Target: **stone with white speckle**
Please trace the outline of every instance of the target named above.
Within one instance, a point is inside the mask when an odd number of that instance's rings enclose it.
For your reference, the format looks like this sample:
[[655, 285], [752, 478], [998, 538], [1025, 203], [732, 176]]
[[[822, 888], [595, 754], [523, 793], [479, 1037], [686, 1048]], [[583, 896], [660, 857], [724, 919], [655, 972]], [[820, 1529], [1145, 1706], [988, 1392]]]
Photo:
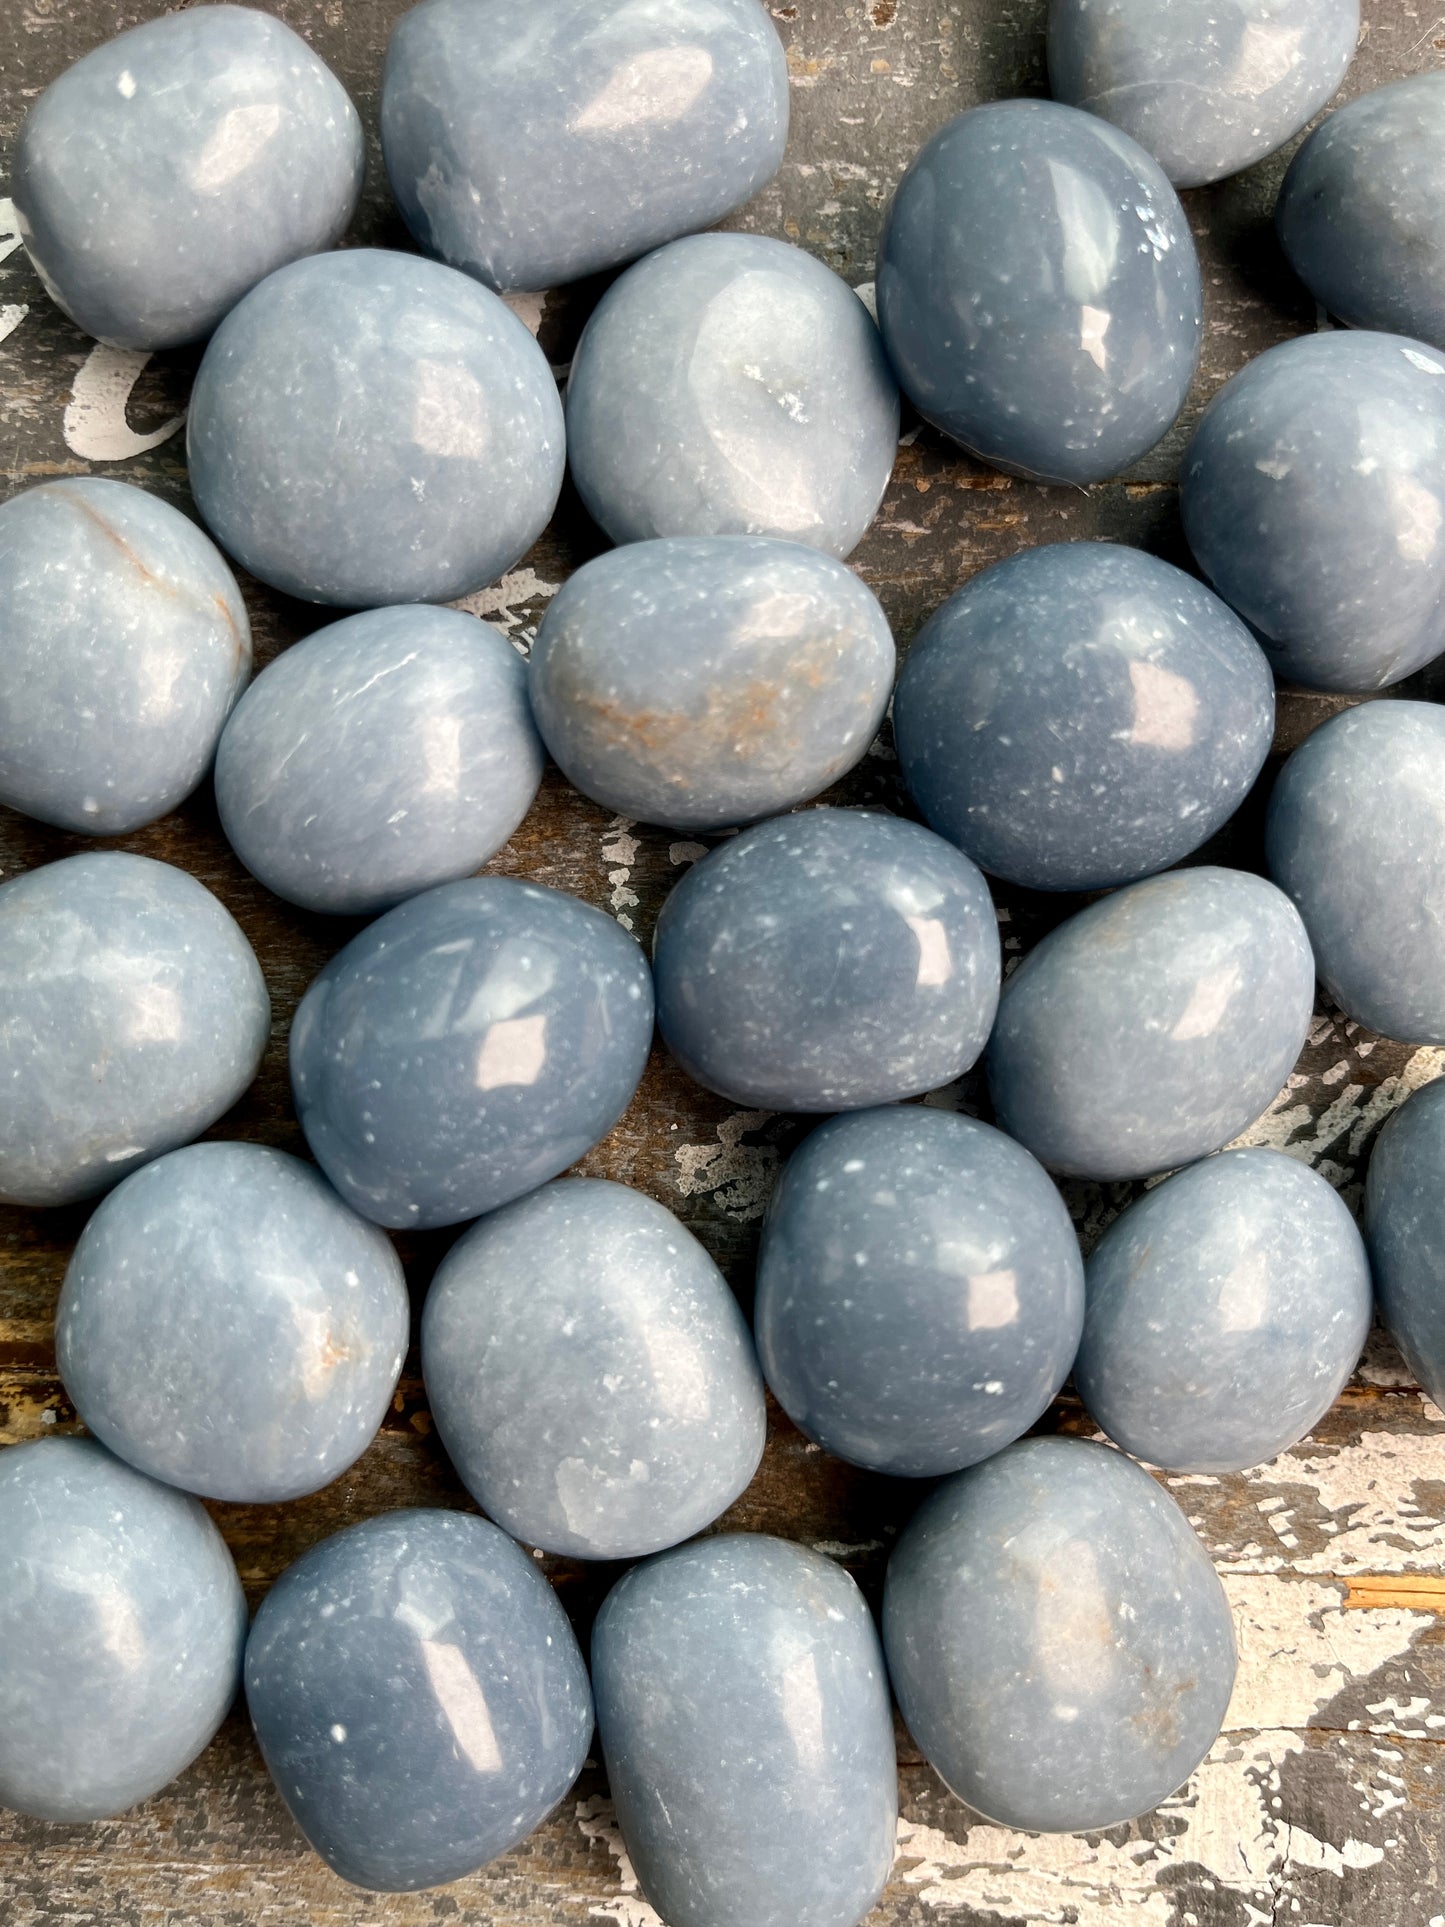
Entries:
[[1440, 1293], [1441, 1262], [1445, 1260], [1445, 1080], [1437, 1079], [1412, 1095], [1387, 1121], [1372, 1151], [1366, 1182], [1364, 1224], [1382, 1319], [1418, 1381], [1438, 1406], [1445, 1402], [1445, 1306]]

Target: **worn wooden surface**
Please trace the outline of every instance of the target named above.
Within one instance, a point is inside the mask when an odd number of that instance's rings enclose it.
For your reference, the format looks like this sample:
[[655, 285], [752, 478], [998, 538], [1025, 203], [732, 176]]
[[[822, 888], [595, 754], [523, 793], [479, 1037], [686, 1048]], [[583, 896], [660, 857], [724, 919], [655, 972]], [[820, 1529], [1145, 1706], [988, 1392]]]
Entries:
[[[1029, 1839], [972, 1820], [902, 1740], [904, 1811], [895, 1879], [873, 1923], [977, 1927], [1013, 1922], [1141, 1923], [1143, 1927], [1445, 1927], [1445, 1577], [1445, 1421], [1377, 1342], [1356, 1381], [1313, 1438], [1271, 1465], [1241, 1477], [1170, 1480], [1218, 1563], [1237, 1613], [1243, 1665], [1226, 1732], [1191, 1784], [1152, 1817], [1097, 1838]], [[312, 1858], [267, 1781], [240, 1715], [205, 1756], [159, 1799], [105, 1826], [51, 1827], [0, 1814], [0, 1923], [317, 1927], [654, 1922], [623, 1862], [601, 1775], [592, 1768], [546, 1828], [478, 1877], [433, 1893], [390, 1900], [349, 1890]], [[1282, 159], [1186, 198], [1204, 266], [1208, 324], [1203, 366], [1182, 425], [1129, 478], [1087, 491], [1039, 489], [984, 472], [909, 421], [880, 520], [854, 558], [906, 641], [926, 614], [976, 568], [1036, 541], [1102, 535], [1182, 559], [1173, 480], [1184, 435], [1208, 395], [1253, 353], [1318, 321], [1276, 254], [1268, 222]], [[774, 8], [793, 79], [793, 136], [780, 178], [737, 224], [800, 241], [856, 285], [870, 281], [880, 209], [911, 153], [951, 112], [981, 99], [1042, 90], [1043, 0], [803, 0]], [[195, 356], [126, 357], [93, 348], [47, 304], [0, 206], [0, 450], [10, 491], [64, 472], [120, 475], [186, 504], [180, 415]], [[658, 1052], [629, 1114], [582, 1168], [637, 1184], [678, 1211], [716, 1253], [746, 1300], [755, 1227], [770, 1180], [800, 1130], [795, 1120], [734, 1110], [687, 1084]], [[205, 797], [121, 844], [191, 868], [232, 907], [259, 951], [275, 1004], [273, 1042], [257, 1084], [217, 1132], [302, 1149], [285, 1091], [285, 1030], [303, 985], [352, 929], [284, 908], [239, 871]], [[1412, 1087], [1445, 1071], [1445, 1053], [1378, 1040], [1322, 1010], [1295, 1079], [1247, 1139], [1275, 1144], [1315, 1163], [1353, 1199], [1374, 1129]], [[285, 1508], [215, 1507], [253, 1601], [290, 1558], [336, 1527], [405, 1502], [467, 1503], [433, 1437], [413, 1354], [383, 1433], [355, 1470], [323, 1493]], [[841, 1559], [875, 1599], [887, 1550], [919, 1493], [828, 1460], [775, 1414], [763, 1471], [724, 1523], [797, 1537]], [[537, 877], [611, 909], [645, 937], [664, 893], [701, 846], [618, 820], [569, 794], [554, 775], [497, 869]], [[50, 1325], [62, 1270], [84, 1212], [0, 1212], [0, 1444], [74, 1425], [54, 1370]], [[28, 102], [70, 59], [122, 27], [163, 11], [160, 0], [0, 0], [0, 150], [7, 151]], [[373, 130], [382, 46], [402, 0], [269, 0], [341, 72]], [[600, 540], [568, 502], [524, 564], [471, 605], [524, 647], [548, 595]], [[1445, 60], [1445, 14], [1437, 0], [1365, 0], [1366, 34], [1346, 94]], [[0, 811], [0, 868], [5, 875], [71, 852], [80, 842]], [[316, 625], [315, 613], [245, 583], [263, 660]], [[531, 304], [542, 342], [560, 368], [597, 285]], [[1073, 904], [1006, 893], [1000, 911], [1013, 955]], [[545, 1562], [582, 1632], [612, 1569]], [[358, 239], [404, 246], [374, 151]], [[883, 743], [841, 795], [905, 809]], [[1129, 1193], [1077, 1185], [1069, 1196], [1087, 1241]], [[1281, 702], [1281, 751], [1337, 704], [1296, 692]], [[1258, 865], [1258, 798], [1209, 854]], [[417, 1301], [449, 1234], [403, 1241]], [[980, 1109], [976, 1079], [931, 1101]], [[1048, 1423], [1092, 1429], [1068, 1397]], [[1428, 672], [1408, 693], [1435, 694]]]

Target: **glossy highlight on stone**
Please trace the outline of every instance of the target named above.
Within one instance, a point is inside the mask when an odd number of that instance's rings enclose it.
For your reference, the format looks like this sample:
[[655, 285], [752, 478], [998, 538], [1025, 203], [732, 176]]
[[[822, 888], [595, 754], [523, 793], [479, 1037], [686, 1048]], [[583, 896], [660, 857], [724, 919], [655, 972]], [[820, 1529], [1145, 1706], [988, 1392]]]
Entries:
[[1437, 1405], [1445, 1396], [1445, 1303], [1440, 1283], [1445, 1267], [1445, 1083], [1437, 1079], [1412, 1094], [1387, 1120], [1372, 1150], [1365, 1189], [1364, 1228], [1382, 1321], [1401, 1350], [1418, 1383]]

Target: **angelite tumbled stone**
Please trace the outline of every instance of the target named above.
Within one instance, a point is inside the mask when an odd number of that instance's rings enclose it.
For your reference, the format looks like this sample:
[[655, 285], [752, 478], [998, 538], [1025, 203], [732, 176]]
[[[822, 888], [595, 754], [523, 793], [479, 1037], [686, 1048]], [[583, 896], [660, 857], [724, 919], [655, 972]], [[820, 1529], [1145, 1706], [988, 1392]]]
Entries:
[[503, 575], [540, 535], [558, 498], [564, 463], [562, 411], [551, 370], [525, 326], [490, 290], [438, 263], [388, 251], [359, 249], [299, 261], [269, 277], [231, 312], [206, 349], [192, 393], [186, 438], [190, 477], [198, 507], [217, 540], [263, 582], [302, 599], [351, 607], [454, 600]]
[[765, 186], [781, 163], [788, 126], [788, 82], [783, 50], [766, 9], [752, 0], [536, 0], [521, 12], [507, 0], [428, 0], [402, 16], [391, 35], [382, 82], [381, 135], [387, 170], [402, 215], [423, 247], [499, 290], [541, 290], [624, 263], [677, 236], [710, 226]]
[[4, 610], [4, 648], [0, 655], [0, 802], [64, 829], [95, 835], [123, 834], [169, 812], [202, 781], [228, 713], [251, 672], [251, 638], [246, 610], [234, 578], [213, 543], [180, 512], [136, 487], [93, 477], [75, 477], [29, 489], [0, 506], [0, 605]]
[[1076, 1235], [1058, 1190], [1031, 1155], [991, 1126], [922, 1105], [867, 1111], [825, 1123], [794, 1153], [770, 1202], [759, 1254], [755, 1319], [760, 1355], [769, 1386], [800, 1431], [838, 1457], [896, 1476], [934, 1476], [974, 1464], [1021, 1435], [1046, 1409], [1070, 1370], [1084, 1313], [1084, 1275]]
[[61, 1379], [84, 1424], [114, 1452], [149, 1475], [204, 1497], [248, 1503], [285, 1501], [319, 1489], [355, 1461], [373, 1439], [392, 1397], [409, 1338], [409, 1301], [400, 1263], [386, 1235], [348, 1209], [312, 1166], [277, 1150], [247, 1143], [205, 1143], [182, 1148], [137, 1170], [103, 1201], [85, 1227], [65, 1276], [56, 1315], [56, 1350]]
[[608, 915], [558, 891], [505, 878], [488, 877], [445, 884], [411, 899], [364, 929], [316, 976], [296, 1012], [289, 1038], [293, 1095], [310, 1147], [333, 1184], [354, 1209], [384, 1226], [427, 1229], [486, 1213], [559, 1174], [612, 1128], [633, 1096], [651, 1045], [654, 1000], [648, 964], [637, 942]]
[[1366, 1182], [1364, 1226], [1381, 1317], [1418, 1381], [1438, 1406], [1445, 1398], [1445, 1236], [1445, 1081], [1435, 1080], [1416, 1092], [1388, 1119], [1373, 1147]]
[[999, 1125], [1052, 1169], [1071, 1175], [1110, 1180], [1142, 1177], [1192, 1161], [1226, 1144], [1264, 1111], [1283, 1085], [1305, 1041], [1313, 1005], [1314, 965], [1304, 926], [1286, 895], [1259, 876], [1203, 866], [1145, 880], [1091, 905], [1045, 936], [1006, 982], [987, 1056], [989, 1084]]
[[125, 1466], [92, 1440], [64, 1438], [20, 1444], [0, 1450], [0, 1806], [44, 1820], [78, 1822], [109, 1818], [152, 1796], [183, 1771], [209, 1743], [235, 1697], [247, 1624], [244, 1597], [230, 1553], [200, 1503]]
[[417, 604], [365, 612], [331, 625], [278, 656], [245, 695], [225, 730], [216, 758], [215, 789], [223, 829], [247, 868], [275, 893], [308, 909], [343, 914], [374, 914], [423, 889], [473, 873], [506, 843], [535, 798], [546, 759], [529, 710], [526, 665], [499, 631], [457, 611]]
[[18, 875], [0, 885], [0, 1090], [0, 1202], [43, 1206], [73, 1202], [104, 1190], [138, 1165], [197, 1136], [237, 1100], [256, 1072], [270, 1029], [269, 999], [259, 965], [241, 930], [221, 903], [193, 876], [147, 857], [116, 851], [85, 853]]
[[987, 1039], [998, 1001], [1001, 945], [986, 883], [972, 863], [929, 830], [883, 813], [822, 808], [770, 820], [719, 846], [676, 884], [658, 919], [654, 949], [659, 1028], [673, 1055], [692, 1078], [738, 1103], [791, 1112], [857, 1109], [917, 1094], [950, 1082], [975, 1062]]
[[1185, 1473], [1232, 1473], [1270, 1460], [1306, 1435], [1332, 1404], [1360, 1358], [1373, 1314], [1370, 1271], [1353, 1216], [1329, 1183], [1307, 1165], [1273, 1150], [1249, 1148], [1226, 1152], [1183, 1170], [1139, 1199], [1109, 1226], [1087, 1265], [1088, 1310], [1073, 1379], [1089, 1412], [1116, 1443], [1148, 1462]]
[[593, 1728], [592, 1700], [582, 1653], [552, 1589], [527, 1554], [495, 1526], [471, 1514], [408, 1508], [369, 1519], [315, 1545], [284, 1572], [260, 1606], [245, 1652], [246, 1696], [263, 1757], [285, 1802], [315, 1850], [343, 1879], [377, 1891], [411, 1891], [459, 1879], [520, 1842], [563, 1797], [583, 1765]]
[[537, 726], [564, 774], [583, 794], [632, 819], [695, 831], [721, 830], [793, 807], [826, 788], [866, 754], [887, 709], [896, 655], [888, 621], [870, 589], [843, 564], [800, 545], [750, 536], [641, 541], [603, 554], [571, 575], [547, 608], [530, 659], [530, 695]]
[[1093, 890], [1137, 879], [1179, 861], [1222, 827], [1247, 794], [1271, 747], [1275, 688], [1268, 663], [1244, 624], [1210, 591], [1175, 567], [1139, 551], [1105, 543], [1068, 543], [1028, 549], [972, 578], [931, 616], [909, 650], [894, 703], [895, 738], [904, 779], [929, 823], [990, 873], [1037, 890]]
[[708, 1525], [744, 1491], [759, 1463], [765, 1436], [764, 1393], [750, 1335], [732, 1292], [708, 1253], [663, 1205], [625, 1185], [577, 1177], [553, 1182], [484, 1219], [451, 1248], [429, 1288], [422, 1326], [422, 1368], [437, 1430], [463, 1481], [487, 1514], [519, 1539], [551, 1552], [589, 1559], [632, 1559], [677, 1543]]
[[890, 1703], [883, 1656], [869, 1610], [849, 1574], [817, 1552], [769, 1536], [742, 1534], [706, 1538], [635, 1567], [608, 1594], [593, 1629], [591, 1655], [599, 1733], [622, 1837], [644, 1896], [672, 1927], [854, 1927], [877, 1901], [891, 1868], [897, 1815], [897, 1779]]
[[151, 20], [112, 39], [74, 63], [40, 95], [22, 125], [11, 173], [11, 191], [27, 252], [52, 298], [81, 329], [116, 347], [154, 350], [204, 338], [251, 287], [285, 263], [337, 245], [349, 222], [363, 185], [364, 139], [358, 115], [340, 82], [301, 37], [267, 11], [220, 4]]
[[1115, 475], [1155, 446], [1183, 407], [1199, 351], [1202, 323], [1200, 276], [1192, 238], [1177, 196], [1155, 161], [1129, 137], [1092, 115], [1050, 102], [1018, 99], [985, 104], [956, 116], [923, 146], [897, 188], [879, 243], [877, 291], [879, 322], [899, 384], [925, 418], [991, 465], [1046, 482], [1088, 483]]
[[1001, 1825], [1040, 1832], [1101, 1831], [1153, 1809], [1195, 1770], [1221, 1730], [1235, 1675], [1236, 1653], [1229, 1602], [1207, 1556], [1176, 1503], [1147, 1473], [1119, 1452], [1073, 1437], [1026, 1439], [938, 1487], [907, 1526], [888, 1564], [882, 1633], [895, 1694], [910, 1733], [949, 1787], [976, 1812]]
[[858, 544], [878, 510], [896, 456], [899, 397], [873, 318], [847, 284], [814, 257], [782, 240], [724, 232], [694, 236], [669, 244], [632, 268], [609, 289], [587, 323], [574, 358], [566, 396], [568, 455], [573, 479], [588, 511], [616, 544], [670, 536], [760, 535], [784, 538], [844, 558]]
[[1365, 692], [1399, 681], [1445, 650], [1445, 358], [1419, 343], [1385, 334], [1324, 332], [1286, 341], [1246, 365], [1210, 402], [1186, 451], [1180, 478], [1184, 532], [1197, 561], [1220, 595], [1253, 627], [1278, 676], [1315, 688]]

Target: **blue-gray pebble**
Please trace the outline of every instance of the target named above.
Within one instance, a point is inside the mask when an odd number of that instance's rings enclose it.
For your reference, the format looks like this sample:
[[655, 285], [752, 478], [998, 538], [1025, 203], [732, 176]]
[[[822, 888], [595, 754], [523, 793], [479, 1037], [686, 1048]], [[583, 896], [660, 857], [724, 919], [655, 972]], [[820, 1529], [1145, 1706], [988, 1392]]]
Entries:
[[420, 1509], [393, 1511], [345, 1530], [313, 1547], [283, 1573], [258, 1610], [245, 1655], [246, 1696], [261, 1751], [281, 1795], [315, 1850], [345, 1880], [376, 1891], [411, 1891], [460, 1879], [520, 1842], [563, 1797], [583, 1765], [594, 1726], [587, 1671], [566, 1616], [533, 1560], [497, 1527], [469, 1513]]
[[1209, 1559], [1174, 1500], [1138, 1466], [1118, 1452], [1078, 1438], [1027, 1439], [941, 1485], [916, 1513], [889, 1559], [882, 1632], [895, 1695], [912, 1737], [950, 1788], [975, 1811], [1004, 1826], [1039, 1832], [1098, 1831], [1132, 1820], [1172, 1794], [1197, 1767], [1221, 1730], [1236, 1671], [1236, 1652], [1229, 1603]]
[[428, 0], [402, 16], [391, 36], [382, 82], [381, 137], [388, 175], [403, 216], [423, 248], [499, 290], [542, 290], [620, 265], [680, 235], [712, 225], [768, 184], [782, 160], [788, 125], [788, 83], [784, 52], [767, 11], [753, 0], [547, 0], [520, 15], [508, 0]]
[[562, 409], [547, 361], [524, 325], [492, 292], [446, 266], [393, 252], [359, 249], [299, 261], [269, 277], [236, 307], [211, 339], [197, 375], [188, 415], [187, 452], [195, 501], [217, 541], [263, 582], [305, 600], [351, 607], [454, 600], [498, 578], [529, 549], [547, 523], [559, 494], [564, 464]]
[[216, 758], [215, 791], [223, 829], [247, 868], [276, 894], [313, 911], [372, 916], [419, 891], [476, 871], [505, 844], [530, 809], [546, 760], [530, 713], [524, 661], [497, 630], [455, 610], [407, 604], [348, 617], [281, 653], [246, 693], [225, 730]]
[[769, 1203], [758, 1262], [755, 1322], [763, 1369], [775, 1397], [806, 1436], [843, 1459], [895, 1476], [928, 1477], [959, 1470], [991, 1455], [1025, 1432], [1045, 1410], [1069, 1373], [1084, 1317], [1084, 1273], [1075, 1231], [1058, 1191], [1031, 1154], [989, 1125], [922, 1105], [859, 1112], [824, 1124], [793, 1155]]
[[1068, 543], [1028, 549], [974, 577], [935, 612], [910, 646], [894, 703], [895, 738], [903, 777], [928, 822], [990, 873], [1032, 889], [1091, 891], [1138, 879], [1181, 860], [1222, 827], [1245, 797], [1268, 755], [1274, 729], [1274, 685], [1268, 662], [1243, 623], [1211, 592], [1181, 570], [1139, 551], [1105, 543]]
[[584, 794], [631, 819], [694, 831], [720, 830], [788, 809], [825, 789], [866, 754], [887, 710], [896, 653], [887, 619], [870, 589], [843, 564], [798, 544], [757, 537], [723, 536], [638, 542], [603, 554], [574, 573], [548, 606], [530, 657], [530, 695], [537, 726], [564, 774]]
[[1104, 1180], [1142, 1177], [1192, 1161], [1226, 1144], [1261, 1114], [1280, 1091], [1305, 1041], [1313, 1006], [1314, 964], [1304, 926], [1286, 894], [1259, 876], [1202, 866], [1137, 883], [1089, 906], [1047, 935], [1006, 981], [986, 1064], [998, 1124], [1054, 1171]]
[[1364, 1224], [1381, 1319], [1398, 1345], [1417, 1380], [1438, 1406], [1445, 1401], [1445, 1301], [1439, 1285], [1445, 1262], [1445, 1081], [1435, 1080], [1413, 1094], [1387, 1121], [1373, 1148], [1366, 1182]]
[[231, 1555], [200, 1503], [142, 1476], [89, 1439], [47, 1439], [0, 1450], [0, 1806], [47, 1821], [79, 1822], [110, 1818], [161, 1790], [209, 1744], [236, 1694], [246, 1633], [246, 1606]]
[[672, 1551], [633, 1569], [608, 1595], [593, 1629], [591, 1653], [599, 1732], [622, 1836], [643, 1893], [671, 1927], [854, 1927], [878, 1900], [891, 1868], [897, 1813], [897, 1773], [884, 1658], [869, 1611], [850, 1576], [825, 1556], [774, 1537], [740, 1534], [715, 1537]]
[[995, 914], [984, 879], [970, 861], [924, 827], [882, 813], [824, 808], [777, 818], [745, 831], [697, 863], [670, 893], [657, 923], [654, 952], [659, 1031], [679, 1063], [696, 1081], [740, 1104], [808, 1112], [857, 1109], [923, 1093], [956, 1079], [976, 1061], [987, 1040], [999, 997], [1000, 947]]
[[319, 1164], [351, 1207], [384, 1226], [427, 1229], [487, 1213], [556, 1176], [609, 1131], [632, 1099], [650, 1048], [654, 1005], [649, 966], [637, 942], [608, 915], [556, 890], [489, 876], [442, 885], [409, 900], [364, 929], [317, 975], [298, 1008], [290, 1035], [291, 1082], [300, 1122]]
[[1013, 100], [985, 104], [954, 117], [923, 146], [896, 190], [878, 247], [878, 318], [899, 383], [921, 414], [981, 460], [1043, 482], [1088, 483], [1115, 475], [1147, 453], [1171, 427], [1183, 407], [1202, 339], [1201, 285], [1192, 236], [1176, 194], [1154, 160], [1136, 143], [1096, 117], [1049, 101]]
[[165, 863], [120, 851], [79, 854], [0, 883], [0, 1089], [0, 1202], [34, 1205], [64, 1204], [97, 1194], [146, 1161], [191, 1140], [229, 1109], [254, 1077], [270, 1031], [269, 998], [256, 957], [230, 913], [197, 879]]
[[874, 518], [891, 474], [898, 440], [899, 398], [875, 322], [849, 286], [813, 256], [776, 238], [728, 233], [692, 236], [660, 249], [619, 278], [595, 309], [579, 342], [567, 387], [566, 422], [571, 473], [585, 506], [615, 544], [669, 536], [764, 535], [792, 540], [841, 558], [853, 551]]

